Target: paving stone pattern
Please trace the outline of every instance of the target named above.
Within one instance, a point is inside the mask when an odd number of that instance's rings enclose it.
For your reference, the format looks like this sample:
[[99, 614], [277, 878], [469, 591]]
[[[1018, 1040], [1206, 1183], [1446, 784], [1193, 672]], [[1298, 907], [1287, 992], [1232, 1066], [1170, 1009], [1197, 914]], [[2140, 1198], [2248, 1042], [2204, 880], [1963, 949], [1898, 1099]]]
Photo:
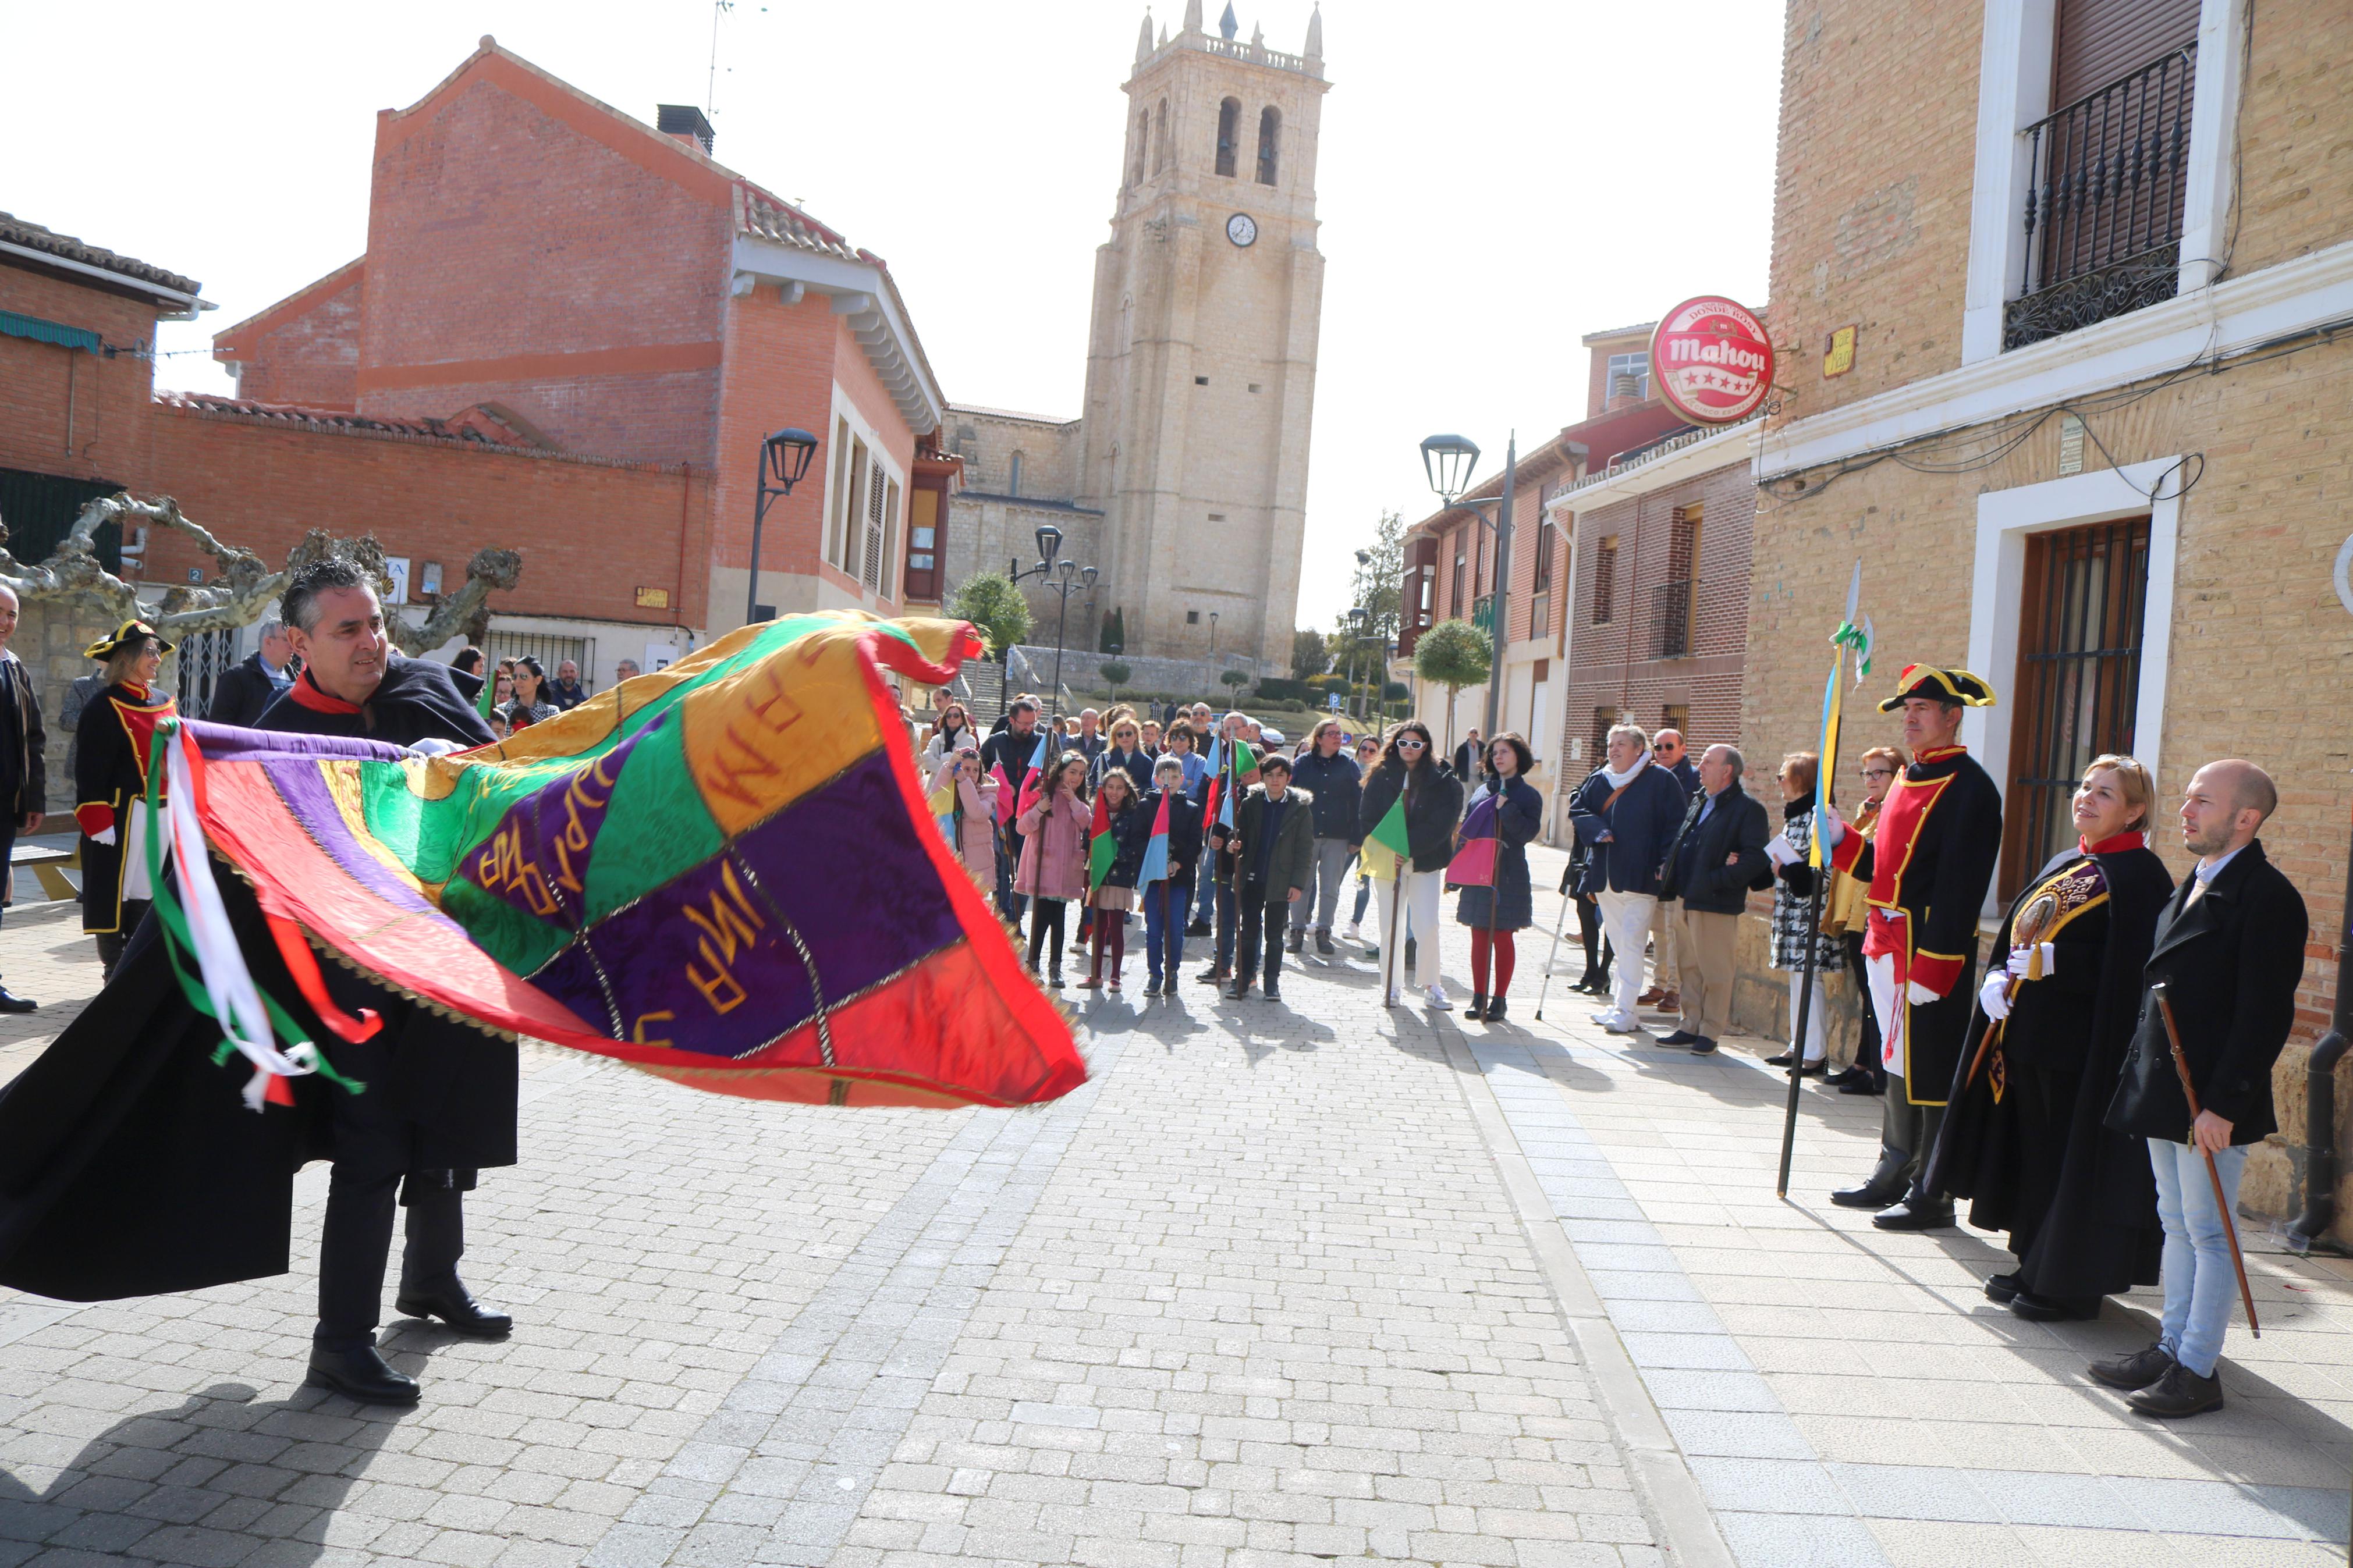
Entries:
[[[396, 1322], [386, 1352], [427, 1385], [416, 1411], [376, 1412], [301, 1387], [323, 1168], [301, 1178], [294, 1274], [183, 1296], [79, 1307], [0, 1292], [0, 1563], [833, 1564], [835, 1568], [947, 1568], [979, 1562], [1124, 1568], [1294, 1568], [1358, 1559], [1552, 1568], [1689, 1564], [2263, 1564], [2342, 1563], [2353, 1409], [2353, 1268], [2254, 1247], [2265, 1338], [2229, 1343], [2230, 1410], [2173, 1429], [2140, 1421], [2081, 1375], [2085, 1358], [2147, 1339], [2154, 1293], [2139, 1291], [2096, 1324], [2026, 1325], [1976, 1293], [2007, 1254], [1978, 1234], [1885, 1237], [1823, 1197], [1868, 1163], [1877, 1103], [1807, 1089], [1792, 1204], [1771, 1197], [1781, 1086], [1746, 1041], [1711, 1062], [1599, 1034], [1557, 984], [1544, 1024], [1530, 1021], [1547, 931], [1526, 942], [1512, 1026], [1377, 1006], [1368, 963], [1293, 965], [1282, 1004], [1108, 996], [1082, 1005], [1095, 1079], [1058, 1105], [1018, 1111], [856, 1111], [726, 1101], [553, 1048], [526, 1047], [522, 1165], [489, 1174], [472, 1206], [469, 1279], [522, 1323], [503, 1345]], [[47, 1003], [89, 994], [96, 967], [67, 907], [32, 905], [0, 928], [0, 975]], [[18, 1070], [69, 1016], [71, 1003], [0, 1024], [0, 1078]], [[1680, 1491], [1628, 1458], [1624, 1432], [1664, 1421]], [[1572, 1329], [1561, 1258], [1601, 1311]], [[1662, 1519], [1659, 1497], [1705, 1499]]]

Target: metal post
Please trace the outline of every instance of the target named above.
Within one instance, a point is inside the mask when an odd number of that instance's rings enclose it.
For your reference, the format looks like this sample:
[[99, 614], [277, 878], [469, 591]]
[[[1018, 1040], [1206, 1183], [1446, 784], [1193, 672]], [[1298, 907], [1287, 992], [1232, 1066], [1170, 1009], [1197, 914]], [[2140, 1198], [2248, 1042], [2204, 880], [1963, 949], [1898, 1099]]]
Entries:
[[764, 479], [756, 495], [754, 526], [752, 541], [745, 624], [750, 625], [756, 620], [757, 592], [765, 515], [773, 493], [765, 485]]
[[1060, 595], [1061, 606], [1059, 619], [1053, 690], [1050, 696], [1050, 705], [1055, 709], [1057, 719], [1059, 700], [1061, 690], [1061, 681], [1063, 646], [1066, 640], [1068, 599], [1072, 584], [1067, 582], [1060, 584], [1049, 584], [1056, 587]]
[[1482, 741], [1491, 741], [1499, 729], [1500, 699], [1506, 668], [1505, 655], [1508, 638], [1507, 598], [1516, 475], [1516, 438], [1514, 431], [1507, 445], [1506, 466], [1496, 525], [1495, 580], [1492, 598], [1493, 605], [1493, 658]]

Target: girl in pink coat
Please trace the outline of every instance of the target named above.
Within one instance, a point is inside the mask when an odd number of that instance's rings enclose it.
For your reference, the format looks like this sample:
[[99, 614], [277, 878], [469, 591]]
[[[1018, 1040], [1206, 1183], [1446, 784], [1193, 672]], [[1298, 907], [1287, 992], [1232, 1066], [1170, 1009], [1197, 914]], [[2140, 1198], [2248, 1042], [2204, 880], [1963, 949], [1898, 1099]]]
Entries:
[[1018, 814], [1015, 826], [1024, 838], [1014, 889], [1031, 898], [1031, 926], [1029, 946], [1029, 970], [1036, 974], [1048, 933], [1051, 934], [1050, 985], [1060, 988], [1066, 903], [1086, 895], [1087, 840], [1092, 810], [1085, 794], [1088, 760], [1077, 752], [1064, 752], [1053, 765], [1045, 795]]
[[993, 834], [1000, 786], [997, 781], [982, 774], [977, 749], [965, 745], [953, 754], [956, 795], [947, 821], [951, 844], [968, 870], [984, 888], [993, 889], [997, 872]]

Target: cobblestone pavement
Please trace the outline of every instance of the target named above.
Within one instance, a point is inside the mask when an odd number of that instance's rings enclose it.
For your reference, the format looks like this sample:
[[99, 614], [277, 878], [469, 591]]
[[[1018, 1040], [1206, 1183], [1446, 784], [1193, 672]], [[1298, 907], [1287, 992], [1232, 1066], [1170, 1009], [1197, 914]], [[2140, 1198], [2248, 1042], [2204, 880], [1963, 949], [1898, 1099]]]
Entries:
[[[2233, 1331], [2225, 1373], [2232, 1408], [2172, 1430], [2140, 1422], [2080, 1375], [2084, 1358], [2147, 1337], [2145, 1292], [2091, 1325], [2025, 1325], [1974, 1293], [2000, 1254], [1975, 1233], [1892, 1239], [1821, 1199], [1868, 1158], [1876, 1103], [1807, 1089], [1792, 1205], [1770, 1195], [1782, 1082], [1737, 1049], [1709, 1062], [1599, 1036], [1563, 991], [1531, 1021], [1546, 936], [1525, 941], [1514, 1023], [1491, 1029], [1420, 1007], [1384, 1011], [1361, 958], [1293, 966], [1283, 1003], [1145, 999], [1134, 957], [1126, 994], [1080, 1005], [1095, 1078], [1059, 1105], [1019, 1111], [853, 1111], [727, 1101], [557, 1050], [526, 1047], [522, 1165], [488, 1174], [470, 1208], [470, 1282], [521, 1321], [512, 1342], [484, 1346], [396, 1320], [386, 1353], [427, 1384], [416, 1411], [374, 1412], [301, 1386], [322, 1167], [300, 1179], [294, 1274], [178, 1297], [78, 1307], [0, 1291], [0, 1568], [17, 1563], [822, 1563], [856, 1568], [1074, 1563], [1109, 1568], [1256, 1568], [1366, 1558], [1508, 1565], [2029, 1563], [2302, 1564], [2343, 1562], [2353, 1387], [2353, 1271], [2338, 1262], [2257, 1257], [2263, 1341]], [[29, 903], [0, 929], [0, 973], [45, 1010], [0, 1022], [0, 1079], [29, 1061], [97, 980], [69, 907]]]

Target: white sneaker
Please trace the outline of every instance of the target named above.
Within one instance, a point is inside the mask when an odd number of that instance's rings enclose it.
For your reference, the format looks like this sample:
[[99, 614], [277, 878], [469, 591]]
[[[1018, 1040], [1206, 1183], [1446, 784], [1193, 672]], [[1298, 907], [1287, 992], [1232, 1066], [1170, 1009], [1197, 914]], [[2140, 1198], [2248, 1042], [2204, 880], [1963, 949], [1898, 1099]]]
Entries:
[[1631, 1016], [1613, 1012], [1601, 1019], [1601, 1026], [1606, 1033], [1616, 1035], [1634, 1035], [1641, 1032], [1636, 1020]]
[[1360, 922], [1351, 922], [1347, 927], [1345, 933], [1345, 940], [1353, 943], [1362, 944], [1362, 938], [1360, 929]]
[[1606, 1026], [1621, 1016], [1613, 1008], [1603, 1008], [1593, 1012], [1588, 1015], [1590, 1021], [1599, 1026]]
[[1402, 1005], [1402, 998], [1401, 992], [1396, 988], [1392, 988], [1388, 993], [1385, 999], [1385, 1006], [1394, 1008]]
[[1427, 989], [1426, 997], [1430, 1006], [1438, 1010], [1451, 1010], [1453, 1005], [1444, 991], [1441, 984], [1433, 984]]

